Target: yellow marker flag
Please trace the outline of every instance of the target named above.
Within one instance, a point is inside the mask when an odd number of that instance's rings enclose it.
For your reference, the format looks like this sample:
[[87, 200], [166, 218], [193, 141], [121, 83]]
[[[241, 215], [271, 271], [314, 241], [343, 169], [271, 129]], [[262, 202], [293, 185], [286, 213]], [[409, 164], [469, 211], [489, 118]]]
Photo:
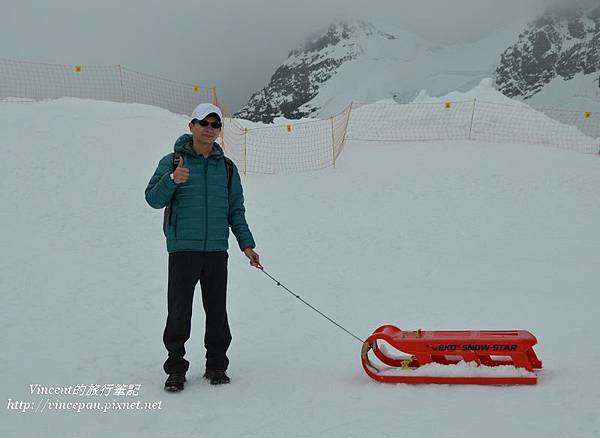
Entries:
[[450, 109], [452, 106], [452, 102], [450, 101], [446, 101], [444, 102], [444, 106], [446, 109]]
[[290, 124], [288, 124], [287, 127], [287, 132], [290, 133], [293, 131], [293, 126]]
[[200, 86], [198, 85], [194, 85], [193, 87], [193, 91], [197, 93], [198, 92], [200, 91]]
[[74, 72], [81, 72], [82, 67], [80, 66], [82, 65], [76, 65], [74, 68]]
[[585, 112], [584, 114], [584, 118], [591, 118], [592, 116], [592, 112]]

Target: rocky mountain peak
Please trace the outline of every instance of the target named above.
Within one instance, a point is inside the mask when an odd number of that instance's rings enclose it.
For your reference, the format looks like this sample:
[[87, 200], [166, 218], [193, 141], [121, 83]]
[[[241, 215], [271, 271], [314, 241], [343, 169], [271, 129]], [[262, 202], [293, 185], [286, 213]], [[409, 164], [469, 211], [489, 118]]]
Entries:
[[544, 86], [557, 77], [568, 80], [580, 73], [587, 75], [600, 71], [600, 6], [597, 1], [584, 0], [577, 3], [562, 4], [548, 8], [545, 13], [530, 23], [519, 36], [517, 42], [510, 46], [500, 55], [500, 59], [496, 72], [496, 87], [507, 96], [528, 99], [540, 91]]
[[355, 59], [364, 52], [360, 42], [366, 39], [383, 38], [392, 41], [396, 36], [379, 30], [373, 25], [362, 20], [340, 20], [333, 23], [324, 31], [307, 39], [304, 44], [290, 52], [286, 61], [275, 71], [266, 87], [253, 94], [246, 106], [236, 113], [237, 117], [269, 123], [276, 117], [281, 116], [292, 119], [302, 118], [315, 112], [317, 108], [300, 108], [316, 96], [321, 86], [334, 75], [342, 64]]
[[306, 41], [303, 47], [294, 50], [290, 52], [289, 57], [297, 56], [304, 52], [317, 52], [329, 47], [337, 46], [344, 40], [348, 40], [362, 36], [371, 36], [375, 34], [379, 34], [389, 39], [395, 39], [395, 36], [377, 30], [373, 25], [362, 20], [348, 21], [350, 20], [340, 20], [331, 24], [325, 32], [310, 38]]

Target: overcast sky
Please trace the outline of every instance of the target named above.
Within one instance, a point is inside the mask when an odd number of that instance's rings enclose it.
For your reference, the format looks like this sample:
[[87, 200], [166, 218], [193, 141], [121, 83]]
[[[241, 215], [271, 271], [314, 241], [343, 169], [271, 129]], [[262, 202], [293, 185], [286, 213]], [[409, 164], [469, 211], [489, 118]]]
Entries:
[[548, 0], [292, 0], [203, 1], [194, 0], [0, 0], [0, 58], [67, 64], [122, 64], [132, 69], [176, 80], [217, 87], [221, 98], [230, 110], [235, 111], [245, 103], [253, 92], [266, 85], [272, 73], [286, 58], [290, 50], [303, 43], [307, 37], [325, 27], [337, 18], [359, 18], [391, 21], [436, 42], [445, 42], [476, 38], [514, 21], [533, 16], [547, 4]]

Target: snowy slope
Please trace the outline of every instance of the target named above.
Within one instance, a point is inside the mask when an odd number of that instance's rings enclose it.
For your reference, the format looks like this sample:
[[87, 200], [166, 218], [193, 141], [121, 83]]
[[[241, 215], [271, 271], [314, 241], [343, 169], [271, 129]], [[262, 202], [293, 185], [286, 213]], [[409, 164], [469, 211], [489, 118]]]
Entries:
[[[583, 112], [575, 111], [551, 111], [543, 113], [532, 108], [524, 102], [511, 99], [494, 89], [491, 78], [486, 78], [473, 88], [464, 92], [454, 91], [442, 96], [432, 97], [423, 89], [410, 105], [400, 105], [389, 99], [370, 104], [353, 106], [352, 113], [346, 138], [354, 140], [390, 141], [445, 140], [457, 140], [469, 138], [480, 141], [493, 142], [525, 142], [596, 154], [598, 153], [598, 125], [595, 118], [586, 119]], [[450, 102], [450, 109], [445, 109], [444, 102]]]
[[[539, 338], [537, 351], [545, 366], [536, 387], [472, 387], [385, 385], [368, 379], [359, 365], [360, 344], [289, 296], [259, 271], [250, 267], [231, 241], [229, 313], [234, 339], [230, 352], [232, 385], [213, 388], [201, 379], [203, 320], [200, 300], [196, 297], [192, 336], [186, 347], [191, 366], [183, 394], [164, 393], [162, 329], [165, 323], [167, 258], [161, 227], [162, 213], [147, 206], [142, 193], [160, 157], [171, 150], [173, 139], [185, 130], [185, 119], [153, 107], [67, 99], [36, 103], [0, 103], [1, 205], [2, 250], [0, 260], [2, 346], [1, 373], [3, 397], [37, 403], [45, 397], [29, 395], [29, 384], [63, 385], [116, 383], [142, 384], [136, 401], [163, 401], [159, 411], [50, 411], [25, 413], [3, 408], [0, 437], [192, 436], [197, 437], [393, 437], [400, 436], [575, 437], [587, 438], [600, 435], [597, 325], [600, 218], [600, 162], [597, 157], [529, 145], [449, 142], [387, 144], [349, 143], [334, 169], [287, 176], [248, 176], [244, 180], [248, 218], [266, 269], [294, 291], [363, 338], [384, 322], [408, 329], [528, 329]], [[49, 399], [73, 400], [73, 396], [53, 396]]]
[[591, 111], [597, 113], [600, 111], [600, 85], [598, 75], [586, 75], [579, 73], [569, 80], [565, 80], [560, 77], [554, 78], [537, 93], [526, 101], [530, 105], [537, 107], [558, 108]]

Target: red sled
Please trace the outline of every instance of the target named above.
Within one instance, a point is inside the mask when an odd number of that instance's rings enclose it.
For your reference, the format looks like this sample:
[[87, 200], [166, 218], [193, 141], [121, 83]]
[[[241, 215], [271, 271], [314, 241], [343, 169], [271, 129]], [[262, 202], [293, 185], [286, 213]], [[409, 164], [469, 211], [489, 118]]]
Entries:
[[[542, 363], [535, 354], [533, 347], [538, 341], [530, 332], [518, 330], [512, 331], [404, 331], [392, 325], [385, 325], [375, 330], [364, 342], [361, 355], [363, 368], [368, 375], [377, 381], [395, 383], [475, 384], [486, 385], [516, 385], [525, 384], [532, 385], [537, 383], [537, 376], [533, 371], [542, 368]], [[385, 366], [374, 365], [369, 358], [370, 350]], [[386, 345], [393, 347], [399, 354], [389, 352]], [[455, 367], [444, 367], [448, 365]]]

